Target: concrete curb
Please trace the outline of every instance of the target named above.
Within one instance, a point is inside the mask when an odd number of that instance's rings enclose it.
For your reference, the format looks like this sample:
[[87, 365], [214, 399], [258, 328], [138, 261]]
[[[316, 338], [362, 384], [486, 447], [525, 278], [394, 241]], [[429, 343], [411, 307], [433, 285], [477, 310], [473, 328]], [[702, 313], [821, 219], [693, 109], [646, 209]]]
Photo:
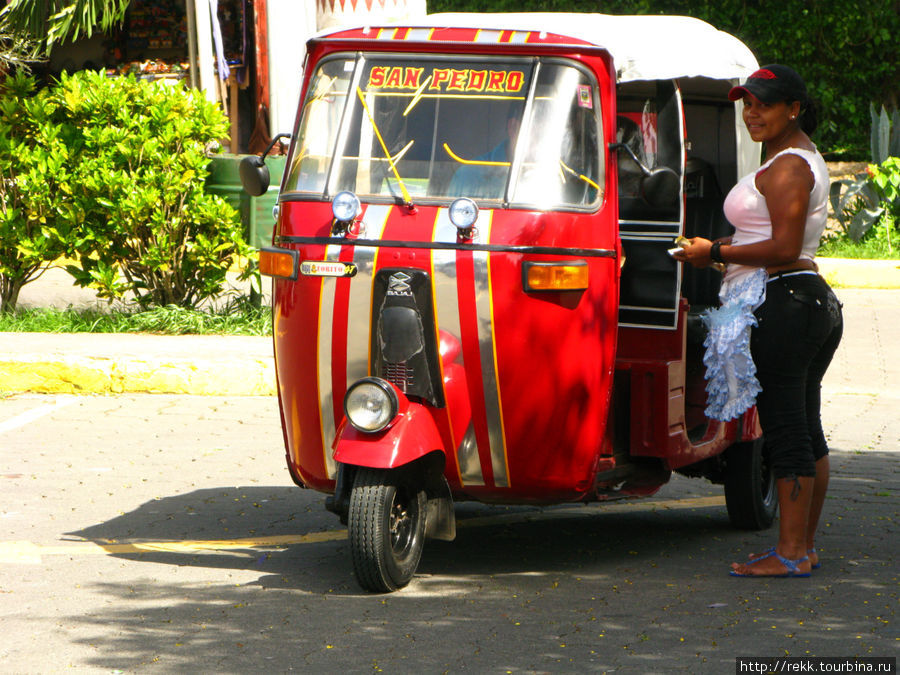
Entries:
[[133, 393], [252, 396], [267, 396], [276, 394], [274, 363], [270, 338], [253, 338], [226, 336], [165, 336], [143, 335], [1, 333], [0, 339], [0, 391], [9, 392], [106, 394]]
[[17, 361], [0, 361], [0, 391], [11, 392], [100, 394], [142, 393], [251, 396], [275, 394], [274, 367], [270, 364], [248, 360], [230, 362], [194, 360], [184, 361], [153, 359], [138, 360], [72, 357], [56, 360], [23, 358]]
[[836, 288], [850, 288], [893, 289], [900, 288], [900, 260], [872, 260], [828, 258], [816, 258], [820, 272], [830, 284]]

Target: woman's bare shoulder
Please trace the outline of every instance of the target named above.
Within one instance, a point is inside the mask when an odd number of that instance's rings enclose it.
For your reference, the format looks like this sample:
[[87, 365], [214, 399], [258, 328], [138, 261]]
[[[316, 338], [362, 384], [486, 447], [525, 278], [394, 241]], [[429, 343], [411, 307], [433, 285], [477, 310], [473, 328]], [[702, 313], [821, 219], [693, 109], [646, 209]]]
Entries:
[[784, 152], [775, 158], [765, 171], [757, 176], [757, 185], [761, 192], [765, 193], [765, 188], [769, 185], [776, 184], [782, 187], [789, 184], [800, 185], [810, 191], [815, 183], [815, 177], [812, 168], [806, 158], [796, 152]]

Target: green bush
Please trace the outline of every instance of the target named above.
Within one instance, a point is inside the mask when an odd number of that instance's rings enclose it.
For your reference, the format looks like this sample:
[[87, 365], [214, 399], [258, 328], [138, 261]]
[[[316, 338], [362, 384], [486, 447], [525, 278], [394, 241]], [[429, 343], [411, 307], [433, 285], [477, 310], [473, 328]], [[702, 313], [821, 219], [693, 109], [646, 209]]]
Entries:
[[66, 250], [66, 240], [69, 236], [67, 224], [77, 220], [79, 215], [71, 201], [70, 156], [64, 127], [54, 119], [56, 107], [46, 91], [36, 91], [35, 80], [21, 73], [0, 80], [0, 312], [9, 312], [15, 309], [20, 291], [23, 286], [39, 277], [48, 266]]
[[832, 211], [841, 228], [832, 234], [823, 242], [821, 254], [845, 257], [896, 258], [900, 241], [900, 157], [890, 157], [880, 164], [871, 164], [854, 178], [836, 181], [831, 184], [831, 201]]
[[889, 157], [879, 165], [870, 165], [871, 175], [871, 181], [880, 199], [883, 209], [875, 236], [883, 239], [890, 254], [898, 244], [898, 235], [900, 235], [900, 157]]
[[872, 183], [869, 170], [858, 174], [852, 179], [842, 179], [832, 182], [830, 188], [830, 200], [833, 213], [840, 226], [839, 236], [845, 237], [857, 243], [863, 239], [885, 211], [880, 198]]
[[897, 229], [900, 224], [900, 150], [900, 115], [895, 111], [892, 122], [883, 106], [880, 112], [872, 105], [869, 113], [872, 121], [870, 144], [872, 162], [865, 171], [858, 174], [852, 179], [843, 179], [832, 182], [830, 190], [830, 199], [833, 213], [842, 228], [837, 236], [846, 238], [856, 244], [861, 243], [892, 256], [898, 237]]
[[66, 267], [78, 285], [95, 288], [100, 297], [114, 299], [131, 291], [140, 305], [192, 307], [219, 293], [225, 274], [239, 256], [249, 256], [237, 212], [220, 198], [205, 194], [203, 188], [209, 162], [204, 148], [228, 132], [227, 120], [220, 110], [199, 92], [129, 77], [109, 79], [101, 72], [86, 71], [63, 76], [50, 92], [60, 120], [71, 130], [70, 146], [74, 159], [71, 177], [73, 212], [80, 215], [70, 253], [79, 263]]
[[74, 158], [71, 179], [73, 208], [69, 210], [83, 219], [72, 243], [79, 264], [67, 267], [78, 285], [95, 288], [100, 296], [113, 300], [131, 291], [140, 305], [193, 307], [220, 292], [227, 271], [241, 257], [250, 258], [251, 250], [244, 241], [238, 213], [221, 198], [203, 192], [209, 162], [205, 149], [228, 133], [225, 115], [199, 91], [127, 77], [107, 78], [104, 73], [85, 71], [63, 76], [50, 93], [60, 119], [72, 129], [70, 145]]
[[227, 134], [227, 121], [222, 112], [198, 91], [128, 78], [108, 78], [101, 72], [79, 72], [45, 89], [38, 89], [33, 78], [20, 73], [0, 81], [0, 311], [14, 310], [21, 287], [40, 276], [49, 264], [64, 254], [79, 263], [67, 267], [78, 285], [95, 288], [101, 297], [115, 299], [132, 292], [140, 305], [193, 307], [220, 293], [227, 272], [240, 258], [251, 259], [252, 251], [245, 242], [238, 213], [221, 198], [203, 192], [209, 161], [205, 149]]

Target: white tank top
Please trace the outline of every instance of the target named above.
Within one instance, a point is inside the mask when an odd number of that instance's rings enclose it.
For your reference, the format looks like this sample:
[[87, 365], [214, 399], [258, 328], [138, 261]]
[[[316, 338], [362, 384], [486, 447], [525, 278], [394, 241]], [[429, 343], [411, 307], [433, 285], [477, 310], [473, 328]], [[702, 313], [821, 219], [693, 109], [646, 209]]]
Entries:
[[[757, 174], [766, 169], [781, 155], [788, 153], [800, 156], [809, 164], [814, 177], [814, 185], [811, 191], [800, 258], [813, 259], [826, 226], [829, 185], [830, 181], [827, 166], [820, 153], [799, 148], [787, 148], [768, 160], [756, 171], [743, 177], [728, 194], [724, 203], [724, 212], [728, 220], [735, 228], [732, 244], [741, 245], [754, 243], [772, 238], [772, 225], [765, 198], [756, 187], [755, 180]], [[759, 268], [733, 264], [727, 266], [726, 280], [732, 282], [744, 277]]]

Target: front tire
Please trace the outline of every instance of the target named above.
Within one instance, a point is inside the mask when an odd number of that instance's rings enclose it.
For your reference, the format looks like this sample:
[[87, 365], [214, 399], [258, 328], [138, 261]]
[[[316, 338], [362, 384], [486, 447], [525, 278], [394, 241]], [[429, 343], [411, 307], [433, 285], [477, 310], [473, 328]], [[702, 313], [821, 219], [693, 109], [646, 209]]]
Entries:
[[767, 529], [772, 525], [777, 509], [778, 501], [774, 477], [764, 452], [764, 441], [761, 437], [755, 440], [733, 444], [726, 452], [725, 495], [728, 514], [732, 525], [740, 529], [755, 530]]
[[403, 479], [401, 472], [366, 468], [357, 469], [350, 497], [348, 528], [354, 570], [358, 581], [364, 589], [374, 592], [390, 592], [407, 585], [417, 569], [424, 546], [426, 499], [424, 490]]

